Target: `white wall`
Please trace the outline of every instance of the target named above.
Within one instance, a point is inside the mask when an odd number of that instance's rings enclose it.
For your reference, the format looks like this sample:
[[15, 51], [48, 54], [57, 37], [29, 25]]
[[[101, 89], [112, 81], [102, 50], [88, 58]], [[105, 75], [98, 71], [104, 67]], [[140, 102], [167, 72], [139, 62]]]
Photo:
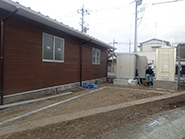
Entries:
[[154, 60], [155, 62], [155, 58], [156, 52], [152, 51], [154, 52], [151, 51], [149, 52], [138, 52], [136, 53], [140, 56], [146, 56], [148, 60], [149, 61], [150, 61]]
[[154, 40], [150, 41], [146, 43], [144, 43], [141, 47], [141, 49], [143, 52], [156, 51], [156, 48], [151, 48], [154, 47], [160, 47], [167, 46], [165, 42], [157, 41], [158, 40]]

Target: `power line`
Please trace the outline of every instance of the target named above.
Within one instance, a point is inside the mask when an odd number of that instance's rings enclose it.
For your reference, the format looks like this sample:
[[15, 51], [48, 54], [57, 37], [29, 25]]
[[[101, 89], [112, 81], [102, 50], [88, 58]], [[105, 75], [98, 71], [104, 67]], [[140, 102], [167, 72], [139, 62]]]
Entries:
[[[89, 29], [93, 33], [97, 34], [100, 37], [101, 36], [101, 38], [103, 38], [107, 40], [113, 39], [107, 36], [104, 35], [102, 34], [94, 28], [88, 23], [86, 21], [84, 21], [84, 25], [86, 25], [86, 27], [91, 28]], [[94, 30], [93, 32], [92, 30]], [[109, 42], [109, 41], [106, 41]], [[90, 29], [91, 29], [91, 30]]]
[[154, 3], [151, 5], [163, 4], [175, 2], [185, 1], [183, 0], [174, 0], [172, 1], [166, 1], [162, 2]]
[[[92, 26], [91, 29], [92, 34], [96, 34], [97, 37], [98, 35], [99, 40], [101, 37], [101, 39], [108, 43], [109, 42], [111, 42], [109, 41], [113, 39], [109, 37], [104, 35], [99, 32], [95, 31], [92, 30]], [[105, 41], [105, 40], [106, 40], [107, 41]]]
[[101, 12], [115, 10], [121, 10], [125, 9], [123, 10], [131, 8], [128, 6], [123, 6], [125, 7], [116, 7], [104, 8], [100, 8], [92, 10], [90, 11], [95, 12]]
[[69, 13], [68, 13], [59, 17], [58, 19], [61, 20], [65, 19], [70, 18], [77, 15], [76, 11], [74, 11]]

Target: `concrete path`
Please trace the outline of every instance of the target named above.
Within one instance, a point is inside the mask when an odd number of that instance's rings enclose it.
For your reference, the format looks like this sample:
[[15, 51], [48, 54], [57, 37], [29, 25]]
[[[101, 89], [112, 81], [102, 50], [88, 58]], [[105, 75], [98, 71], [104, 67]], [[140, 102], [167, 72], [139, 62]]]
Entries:
[[28, 101], [23, 101], [15, 103], [8, 104], [4, 105], [0, 105], [0, 110], [6, 108], [15, 107], [16, 106], [23, 105], [36, 102], [47, 100], [59, 97], [71, 94], [74, 92], [65, 92], [67, 93], [57, 94], [52, 96], [44, 97], [36, 99], [26, 100]]
[[106, 139], [185, 139], [185, 107], [184, 107], [182, 108], [181, 108], [165, 112], [160, 112], [162, 113], [157, 114], [153, 117], [146, 120], [140, 123], [133, 125], [133, 126], [122, 129], [118, 130], [120, 131], [110, 133], [103, 138]]

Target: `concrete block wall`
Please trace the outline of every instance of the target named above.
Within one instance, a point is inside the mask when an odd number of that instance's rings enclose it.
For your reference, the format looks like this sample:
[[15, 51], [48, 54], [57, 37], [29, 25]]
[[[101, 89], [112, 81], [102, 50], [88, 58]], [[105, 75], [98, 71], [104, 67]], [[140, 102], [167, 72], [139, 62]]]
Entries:
[[[24, 92], [19, 93], [10, 95], [4, 96], [4, 104], [6, 104], [22, 101], [38, 98], [47, 96], [55, 94], [53, 91], [62, 91], [68, 89], [70, 89], [80, 86], [80, 82], [76, 82], [76, 83], [67, 84], [59, 86], [55, 86], [41, 89], [35, 90]], [[82, 84], [82, 86], [84, 82], [89, 84], [92, 83], [96, 83], [94, 82], [98, 79], [95, 79], [91, 80], [83, 81]], [[99, 78], [100, 82], [104, 82], [106, 81], [106, 77], [102, 78]]]
[[114, 79], [113, 82], [114, 85], [137, 85], [137, 80], [125, 79]]
[[177, 80], [173, 81], [163, 80], [154, 80], [153, 83], [153, 87], [154, 89], [158, 89], [172, 91], [177, 91]]

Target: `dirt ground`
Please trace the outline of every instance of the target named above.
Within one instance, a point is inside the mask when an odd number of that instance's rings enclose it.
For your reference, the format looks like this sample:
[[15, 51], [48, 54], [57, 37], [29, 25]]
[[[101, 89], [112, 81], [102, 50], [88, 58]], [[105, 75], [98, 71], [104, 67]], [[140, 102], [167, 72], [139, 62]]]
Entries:
[[[79, 139], [84, 138], [102, 138], [105, 133], [116, 130], [120, 128], [128, 126], [145, 119], [159, 112], [176, 108], [176, 104], [167, 105], [163, 105], [159, 106], [152, 103], [148, 105], [139, 105], [121, 109], [111, 111], [85, 117], [73, 120], [62, 122], [55, 124], [50, 124], [43, 127], [40, 127], [18, 132], [0, 136], [0, 139], [14, 139], [25, 138], [29, 139], [42, 138], [42, 139], [59, 138], [65, 139], [66, 138], [75, 138]], [[135, 86], [121, 86], [115, 85], [108, 83], [98, 85], [98, 89], [105, 86], [112, 87], [114, 88], [106, 88], [100, 91], [95, 92], [76, 99], [59, 105], [55, 107], [33, 114], [22, 119], [17, 120], [5, 126], [17, 125], [29, 121], [44, 119], [49, 117], [53, 117], [57, 115], [62, 115], [68, 113], [72, 113], [84, 110], [101, 107], [113, 105], [140, 99], [162, 95], [166, 93], [159, 93], [155, 92], [155, 89], [152, 93], [153, 88], [145, 85]], [[73, 91], [73, 94], [45, 101], [14, 107], [9, 108], [0, 110], [0, 122], [4, 121], [9, 119], [26, 113], [63, 100], [91, 91], [90, 89], [78, 88], [75, 90], [66, 90], [69, 91]], [[136, 90], [125, 90], [120, 88], [138, 89]], [[144, 90], [149, 90], [152, 92], [147, 92]]]
[[[141, 92], [135, 91], [124, 90], [118, 89], [110, 89], [106, 88], [106, 89], [88, 95], [70, 102], [68, 102], [60, 106], [55, 107], [56, 111], [56, 113], [50, 112], [50, 110], [45, 110], [47, 111], [51, 114], [56, 114], [60, 111], [60, 114], [73, 112], [87, 109], [99, 107], [121, 103], [144, 98], [154, 96], [160, 95], [162, 94], [154, 93], [149, 93], [145, 91], [139, 91]], [[40, 102], [36, 102], [31, 104], [24, 105], [8, 108], [9, 109], [0, 110], [0, 122], [4, 121], [13, 117], [15, 117], [34, 110], [50, 105], [54, 103], [74, 97], [87, 92], [91, 91], [91, 89], [87, 89], [78, 87], [80, 88], [71, 89], [60, 92], [60, 93], [67, 92], [75, 92], [72, 94], [68, 95], [48, 100]], [[135, 89], [148, 90], [152, 90], [152, 88], [144, 85], [138, 86], [128, 86], [114, 85], [110, 83], [102, 83], [104, 84], [99, 84], [98, 87], [99, 88], [106, 86], [113, 87], [128, 88]]]

